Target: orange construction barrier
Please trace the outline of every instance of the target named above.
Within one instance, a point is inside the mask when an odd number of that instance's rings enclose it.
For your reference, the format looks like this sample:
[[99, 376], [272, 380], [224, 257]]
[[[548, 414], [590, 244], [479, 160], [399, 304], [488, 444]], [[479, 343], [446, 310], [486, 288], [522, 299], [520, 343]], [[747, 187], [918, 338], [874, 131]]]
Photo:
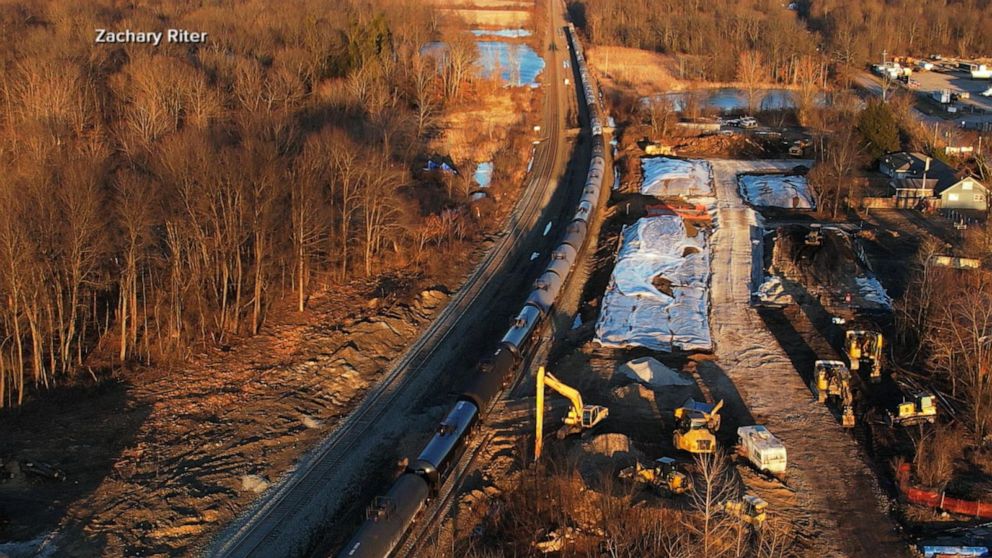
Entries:
[[904, 462], [897, 471], [897, 477], [900, 489], [907, 501], [915, 504], [942, 510], [957, 514], [979, 518], [992, 519], [992, 503], [977, 501], [964, 500], [946, 496], [945, 492], [937, 492], [912, 486], [910, 479], [910, 464]]

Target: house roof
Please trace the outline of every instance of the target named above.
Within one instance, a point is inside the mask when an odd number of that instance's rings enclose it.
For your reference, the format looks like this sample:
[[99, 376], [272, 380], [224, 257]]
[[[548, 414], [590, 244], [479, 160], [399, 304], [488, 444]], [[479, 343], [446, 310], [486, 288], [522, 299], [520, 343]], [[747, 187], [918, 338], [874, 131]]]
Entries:
[[[921, 153], [896, 152], [886, 155], [881, 159], [881, 163], [890, 168], [903, 177], [893, 181], [893, 186], [897, 188], [932, 188], [935, 194], [939, 195], [965, 178], [972, 176], [968, 173], [956, 170], [938, 159], [928, 157]], [[924, 174], [926, 178], [926, 186], [922, 185]], [[919, 179], [914, 182], [904, 182], [915, 179]], [[927, 169], [927, 160], [929, 160], [929, 169]], [[896, 185], [900, 182], [906, 185]]]
[[908, 178], [894, 179], [890, 181], [891, 186], [896, 189], [930, 190], [933, 191], [937, 185], [937, 179], [928, 177], [924, 180], [923, 178]]

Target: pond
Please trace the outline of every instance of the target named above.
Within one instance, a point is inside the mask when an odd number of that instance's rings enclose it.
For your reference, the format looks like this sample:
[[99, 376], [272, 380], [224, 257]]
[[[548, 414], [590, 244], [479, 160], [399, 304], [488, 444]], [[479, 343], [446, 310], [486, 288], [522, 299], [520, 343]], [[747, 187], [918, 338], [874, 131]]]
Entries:
[[501, 81], [509, 85], [537, 87], [537, 78], [544, 69], [545, 62], [529, 45], [502, 41], [478, 41], [477, 46], [479, 50], [479, 64], [482, 68], [481, 75], [485, 78], [490, 79], [498, 75]]
[[[692, 96], [696, 96], [702, 109], [715, 109], [722, 113], [748, 111], [748, 103], [747, 94], [744, 90], [736, 88], [718, 88], [666, 93], [649, 98], [652, 99], [667, 99], [678, 113], [684, 111], [689, 100]], [[792, 91], [785, 89], [764, 89], [757, 92], [756, 102], [760, 111], [790, 109], [795, 107], [795, 102]], [[819, 94], [816, 99], [816, 103], [821, 106], [827, 103], [827, 97], [823, 94]]]
[[[538, 87], [537, 79], [545, 67], [545, 61], [530, 46], [522, 43], [494, 40], [477, 40], [476, 45], [479, 54], [477, 64], [481, 77], [488, 79], [498, 78], [502, 83], [513, 86], [521, 86]], [[421, 53], [442, 59], [447, 48], [445, 43], [436, 41], [425, 44], [421, 49]]]
[[471, 30], [472, 34], [478, 37], [488, 37], [511, 38], [522, 38], [531, 36], [532, 32], [526, 29], [518, 28], [516, 29], [503, 29], [497, 30], [475, 29]]

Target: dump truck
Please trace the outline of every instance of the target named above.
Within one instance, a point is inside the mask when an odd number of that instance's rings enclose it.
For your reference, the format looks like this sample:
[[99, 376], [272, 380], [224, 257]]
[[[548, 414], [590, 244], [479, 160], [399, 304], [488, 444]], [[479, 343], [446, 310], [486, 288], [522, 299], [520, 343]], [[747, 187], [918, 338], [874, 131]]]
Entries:
[[893, 410], [888, 413], [889, 418], [891, 425], [900, 425], [905, 426], [919, 424], [926, 422], [932, 423], [936, 422], [937, 410], [936, 397], [931, 393], [920, 391], [911, 393], [910, 397], [906, 398]]
[[745, 495], [739, 500], [729, 500], [724, 503], [724, 509], [729, 515], [738, 519], [758, 529], [765, 521], [767, 517], [767, 510], [768, 504], [762, 499], [753, 495]]
[[850, 371], [855, 372], [867, 369], [870, 380], [875, 384], [881, 380], [883, 337], [881, 333], [869, 330], [848, 330], [845, 335], [844, 352], [848, 359]]
[[720, 417], [719, 412], [723, 405], [723, 400], [714, 405], [689, 399], [674, 411], [676, 426], [673, 436], [673, 443], [676, 448], [693, 453], [713, 453], [716, 449], [716, 439], [714, 434], [720, 427]]
[[646, 484], [659, 493], [667, 493], [675, 495], [680, 495], [692, 489], [692, 481], [688, 475], [678, 469], [676, 460], [670, 457], [657, 458], [652, 467], [644, 467], [638, 461], [634, 466], [626, 468], [620, 471], [619, 478]]
[[814, 373], [810, 388], [819, 403], [824, 403], [830, 400], [837, 405], [841, 415], [842, 426], [846, 428], [853, 428], [856, 422], [853, 407], [853, 394], [851, 386], [851, 374], [849, 369], [842, 361], [834, 360], [817, 360], [814, 365]]
[[736, 448], [737, 454], [748, 461], [758, 470], [780, 478], [784, 478], [787, 465], [787, 453], [784, 444], [773, 435], [762, 425], [740, 426], [737, 431], [738, 435], [738, 444]]

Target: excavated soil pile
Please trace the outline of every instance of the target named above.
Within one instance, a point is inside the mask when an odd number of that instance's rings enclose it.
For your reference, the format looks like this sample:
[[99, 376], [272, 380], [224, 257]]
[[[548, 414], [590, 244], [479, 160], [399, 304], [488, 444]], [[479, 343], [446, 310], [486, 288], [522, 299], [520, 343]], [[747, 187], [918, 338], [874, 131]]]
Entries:
[[582, 445], [572, 449], [569, 456], [569, 461], [577, 463], [577, 469], [587, 487], [594, 490], [602, 489], [608, 480], [612, 480], [622, 468], [633, 465], [641, 455], [632, 445], [629, 438], [625, 434], [613, 433], [608, 433], [595, 436], [583, 441]]
[[850, 295], [849, 305], [858, 308], [872, 310], [884, 310], [890, 308], [891, 302], [882, 287], [870, 272], [861, 264], [850, 236], [838, 230], [822, 230], [822, 239], [818, 245], [807, 244], [807, 236], [810, 231], [807, 227], [793, 225], [778, 228], [773, 250], [771, 272], [786, 278], [786, 283], [793, 282], [793, 295], [801, 295], [803, 291], [819, 299], [824, 306], [847, 305], [846, 296]]

